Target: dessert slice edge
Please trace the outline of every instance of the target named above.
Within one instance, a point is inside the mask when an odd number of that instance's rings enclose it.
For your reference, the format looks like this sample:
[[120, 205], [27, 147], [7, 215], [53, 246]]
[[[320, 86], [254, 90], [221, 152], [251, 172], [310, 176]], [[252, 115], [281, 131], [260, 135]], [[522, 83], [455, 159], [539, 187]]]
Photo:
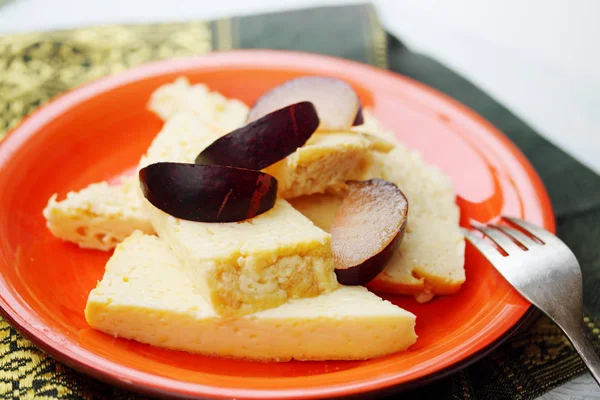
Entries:
[[86, 308], [86, 318], [90, 326], [113, 336], [134, 340], [163, 348], [224, 357], [266, 361], [311, 360], [363, 360], [390, 354], [406, 349], [416, 341], [414, 315], [376, 296], [363, 287], [344, 287], [329, 293], [310, 298], [291, 300], [281, 306], [242, 317], [224, 319], [199, 295], [169, 248], [160, 238], [136, 232], [119, 245], [108, 263], [104, 277], [90, 293]]

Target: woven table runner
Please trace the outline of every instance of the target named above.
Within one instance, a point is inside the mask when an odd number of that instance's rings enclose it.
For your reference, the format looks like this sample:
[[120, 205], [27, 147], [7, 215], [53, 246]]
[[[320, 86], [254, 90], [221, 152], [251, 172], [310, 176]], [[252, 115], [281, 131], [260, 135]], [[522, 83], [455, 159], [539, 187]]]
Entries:
[[[533, 164], [547, 187], [557, 216], [558, 234], [576, 253], [583, 267], [586, 315], [584, 319], [598, 349], [600, 299], [600, 177], [548, 142], [501, 105], [463, 78], [434, 60], [409, 50], [399, 40], [383, 31], [372, 6], [358, 5], [304, 10], [203, 22], [93, 27], [73, 30], [0, 36], [0, 137], [16, 126], [22, 118], [58, 94], [104, 76], [116, 73], [151, 61], [240, 48], [268, 48], [315, 52], [354, 60], [389, 69], [425, 83], [455, 98], [481, 114], [517, 144]], [[536, 316], [533, 322], [516, 332], [509, 340], [483, 359], [451, 376], [404, 394], [409, 398], [461, 399], [527, 399], [534, 398], [582, 373], [585, 367], [558, 328], [545, 317]], [[8, 399], [30, 398], [41, 399], [137, 399], [146, 398], [101, 383], [72, 370], [38, 350], [5, 322], [0, 319], [0, 395]]]

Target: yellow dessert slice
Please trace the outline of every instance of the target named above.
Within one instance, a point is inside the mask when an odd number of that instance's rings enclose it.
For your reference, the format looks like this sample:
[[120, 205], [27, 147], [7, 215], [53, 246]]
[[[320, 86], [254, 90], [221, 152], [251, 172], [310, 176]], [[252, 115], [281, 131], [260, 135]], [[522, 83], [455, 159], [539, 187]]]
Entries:
[[69, 192], [64, 200], [57, 201], [57, 194], [52, 196], [43, 211], [47, 226], [54, 235], [60, 239], [78, 244], [81, 248], [90, 248], [104, 250], [109, 250], [130, 235], [133, 231], [138, 230], [148, 233], [153, 233], [153, 228], [142, 209], [142, 204], [138, 194], [139, 183], [137, 178], [127, 178], [120, 184], [111, 187], [107, 182], [93, 184], [78, 192]]
[[[455, 195], [450, 178], [436, 167], [426, 164], [420, 154], [398, 144], [390, 153], [378, 155], [362, 179], [381, 178], [395, 183], [403, 192], [409, 200], [409, 211], [406, 232], [400, 247], [382, 273], [367, 286], [378, 292], [414, 295], [418, 301], [425, 302], [437, 295], [444, 295], [456, 293], [465, 281], [464, 262], [464, 238], [459, 229], [459, 209], [455, 202]], [[329, 231], [338, 208], [341, 203], [341, 196], [326, 194], [299, 197], [290, 201], [292, 205], [325, 231]], [[371, 133], [384, 135], [374, 121], [370, 121]]]
[[157, 135], [140, 161], [138, 170], [150, 164], [160, 162], [171, 162], [194, 163], [196, 158], [201, 151], [216, 140], [223, 135], [223, 131], [216, 130], [214, 127], [200, 119], [192, 112], [182, 111], [173, 116], [167, 120], [159, 134]]
[[459, 229], [460, 210], [455, 202], [455, 194], [450, 178], [436, 167], [426, 164], [419, 153], [398, 145], [393, 151], [379, 159], [380, 164], [375, 171], [378, 176], [394, 183], [404, 192], [409, 201], [409, 214], [406, 232], [399, 251], [384, 270], [369, 286], [375, 290], [386, 292], [414, 294], [419, 301], [429, 301], [435, 294], [443, 295], [452, 294], [458, 291], [465, 280], [464, 261], [464, 238]]
[[456, 222], [446, 221], [435, 218], [430, 218], [416, 215], [409, 217], [407, 229], [399, 250], [393, 256], [388, 265], [380, 275], [367, 286], [377, 292], [388, 293], [413, 294], [418, 302], [426, 302], [430, 300], [436, 295], [448, 295], [456, 293], [465, 281], [464, 262], [464, 239], [459, 230]]
[[[169, 118], [140, 162], [140, 167], [156, 162], [164, 161], [193, 162], [199, 151], [222, 135], [244, 124], [248, 110], [244, 104], [237, 100], [228, 100], [218, 93], [209, 91], [204, 85], [190, 85], [184, 78], [161, 87], [154, 92], [150, 101], [149, 108], [165, 119]], [[49, 200], [43, 212], [48, 227], [55, 236], [63, 240], [76, 243], [81, 247], [102, 250], [110, 250], [137, 229], [152, 234], [153, 229], [147, 217], [140, 209], [139, 182], [136, 176], [125, 179], [126, 184], [110, 185], [106, 182], [95, 183], [80, 191], [69, 193], [66, 199], [60, 200], [54, 194]]]
[[147, 202], [147, 212], [155, 230], [176, 255], [192, 283], [220, 315], [244, 315], [260, 310], [279, 306], [289, 299], [315, 296], [338, 287], [330, 247], [330, 235], [317, 227], [286, 201], [279, 198], [274, 207], [265, 213], [245, 221], [230, 223], [206, 223], [183, 220], [167, 214]]
[[[81, 247], [109, 251], [136, 230], [152, 234], [154, 230], [147, 216], [141, 207], [143, 199], [140, 195], [140, 185], [137, 175], [125, 178], [121, 184], [110, 185], [106, 182], [95, 183], [78, 192], [70, 192], [65, 199], [58, 201], [56, 194], [51, 197], [43, 212], [48, 227], [55, 236], [63, 240], [76, 243]], [[167, 121], [140, 162], [140, 167], [156, 162], [165, 161], [193, 162], [199, 150], [204, 148], [222, 135], [190, 112], [180, 112]]]
[[229, 99], [215, 91], [210, 91], [206, 85], [200, 83], [191, 85], [187, 78], [181, 77], [173, 82], [163, 85], [154, 91], [148, 104], [148, 108], [166, 121], [180, 112], [193, 113], [200, 121], [210, 125], [216, 130], [225, 134], [241, 126], [245, 123], [248, 113], [248, 107], [238, 99]]
[[87, 321], [92, 327], [115, 337], [121, 337], [164, 348], [208, 355], [266, 361], [311, 360], [362, 360], [390, 354], [406, 349], [416, 341], [414, 315], [383, 300], [361, 287], [343, 287], [335, 291], [312, 298], [292, 300], [279, 307], [238, 318], [222, 318], [196, 290], [182, 269], [177, 259], [161, 239], [137, 232], [119, 245], [107, 265], [104, 277], [90, 293], [85, 313]]
[[393, 144], [376, 136], [365, 135], [354, 132], [336, 132], [320, 133], [316, 132], [305, 145], [289, 156], [264, 170], [278, 179], [278, 196], [288, 199], [300, 196], [343, 189], [347, 180], [359, 179], [369, 167], [373, 152], [388, 152], [393, 148]]
[[334, 218], [343, 200], [343, 195], [341, 194], [318, 194], [298, 197], [289, 200], [291, 205], [309, 219], [317, 226], [326, 232], [330, 232]]

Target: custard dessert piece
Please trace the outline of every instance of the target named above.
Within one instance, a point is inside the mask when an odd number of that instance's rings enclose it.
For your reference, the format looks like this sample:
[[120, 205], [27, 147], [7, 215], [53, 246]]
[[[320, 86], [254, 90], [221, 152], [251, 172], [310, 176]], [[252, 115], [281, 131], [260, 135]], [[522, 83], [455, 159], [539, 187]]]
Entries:
[[[459, 210], [454, 200], [454, 193], [448, 177], [436, 168], [425, 164], [418, 154], [399, 146], [388, 155], [384, 155], [375, 172], [371, 171], [368, 178], [378, 177], [393, 182], [404, 192], [409, 202], [409, 212], [406, 230], [403, 240], [386, 267], [367, 287], [377, 292], [400, 294], [412, 294], [420, 302], [427, 302], [436, 295], [448, 295], [457, 292], [465, 281], [464, 264], [464, 238], [459, 229]], [[337, 195], [324, 194], [318, 195], [304, 196], [291, 200], [291, 204], [323, 230], [328, 232], [343, 198]]]
[[375, 154], [383, 154], [393, 149], [393, 144], [376, 136], [366, 135], [350, 131], [341, 132], [315, 133], [300, 149], [277, 163], [265, 169], [265, 171], [277, 178], [279, 183], [278, 190], [279, 196], [288, 199], [304, 195], [344, 190], [346, 181], [361, 178], [371, 166], [371, 161]]
[[146, 202], [147, 213], [157, 234], [172, 249], [192, 283], [212, 306], [218, 314], [231, 316], [248, 314], [261, 310], [276, 307], [293, 298], [313, 297], [337, 288], [338, 284], [334, 273], [329, 234], [320, 229], [283, 199], [279, 199], [271, 210], [248, 220], [229, 223], [209, 223], [184, 220], [169, 215]]
[[342, 195], [330, 194], [316, 194], [314, 195], [302, 196], [290, 200], [290, 204], [313, 222], [317, 226], [326, 232], [330, 232], [334, 218], [343, 200]]
[[361, 360], [387, 355], [406, 349], [416, 341], [414, 315], [371, 293], [363, 287], [342, 287], [335, 291], [312, 298], [291, 300], [279, 307], [240, 317], [223, 319], [207, 301], [197, 292], [168, 246], [159, 238], [137, 232], [118, 246], [108, 264], [103, 278], [89, 296], [85, 313], [87, 321], [92, 327], [115, 337], [121, 337], [164, 348], [208, 355], [266, 361], [313, 360]]
[[459, 227], [460, 211], [455, 202], [455, 195], [450, 178], [436, 167], [426, 164], [419, 153], [398, 145], [393, 151], [381, 158], [376, 172], [380, 177], [396, 184], [403, 190], [409, 201], [409, 216], [405, 236], [399, 250], [384, 270], [368, 287], [383, 292], [414, 294], [418, 301], [427, 301], [435, 295], [446, 295], [456, 293], [465, 281], [464, 260], [465, 243]]
[[[246, 119], [247, 107], [238, 100], [228, 100], [218, 93], [209, 91], [204, 85], [191, 85], [184, 79], [157, 89], [152, 96], [149, 108], [163, 118], [169, 118], [143, 158], [140, 167], [155, 162], [164, 161], [193, 162], [199, 151], [222, 135], [242, 125]], [[55, 236], [63, 240], [76, 243], [81, 247], [102, 250], [110, 250], [136, 230], [152, 233], [153, 229], [145, 214], [140, 210], [139, 181], [136, 176], [124, 178], [124, 184], [111, 185], [106, 182], [95, 183], [78, 192], [70, 192], [65, 199], [57, 200], [56, 194], [51, 197], [43, 212], [48, 227]], [[193, 108], [187, 103], [194, 103]]]
[[240, 100], [227, 98], [218, 92], [209, 90], [207, 86], [201, 83], [191, 85], [187, 78], [181, 77], [172, 82], [161, 86], [154, 91], [148, 103], [148, 108], [166, 122], [181, 111], [194, 114], [199, 120], [212, 126], [214, 130], [219, 131], [225, 134], [244, 125], [248, 114], [248, 107]]
[[63, 240], [75, 243], [82, 247], [103, 250], [110, 250], [136, 230], [151, 234], [154, 230], [142, 208], [142, 203], [138, 193], [139, 183], [137, 177], [127, 177], [119, 184], [110, 186], [107, 182], [95, 183], [80, 191], [68, 193], [64, 200], [58, 201], [56, 194], [51, 197], [43, 212], [47, 226], [53, 235]]
[[[459, 209], [455, 202], [455, 195], [450, 178], [436, 167], [425, 163], [420, 154], [397, 143], [393, 151], [376, 156], [362, 179], [380, 178], [393, 182], [403, 191], [409, 202], [408, 222], [404, 238], [399, 248], [382, 273], [367, 286], [377, 292], [414, 295], [419, 302], [427, 302], [436, 295], [448, 295], [457, 292], [465, 281], [464, 262], [464, 238], [459, 229]], [[325, 231], [329, 231], [335, 215], [342, 200], [341, 196], [326, 194], [299, 197], [291, 200], [292, 205]], [[365, 111], [365, 125], [360, 127], [364, 131], [389, 139], [393, 135], [382, 130], [369, 112]]]

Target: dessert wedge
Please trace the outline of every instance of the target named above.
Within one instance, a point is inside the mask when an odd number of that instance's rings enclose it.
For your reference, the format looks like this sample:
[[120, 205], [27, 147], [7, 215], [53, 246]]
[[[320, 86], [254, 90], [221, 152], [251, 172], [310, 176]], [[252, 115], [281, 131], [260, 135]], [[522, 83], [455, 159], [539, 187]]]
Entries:
[[[386, 154], [381, 154], [376, 157], [362, 179], [382, 178], [395, 184], [405, 193], [410, 205], [410, 212], [403, 241], [381, 274], [380, 274], [367, 286], [377, 292], [414, 295], [418, 301], [425, 302], [437, 295], [446, 295], [456, 293], [465, 281], [464, 262], [464, 239], [459, 229], [459, 209], [455, 202], [455, 195], [450, 179], [436, 167], [426, 164], [419, 154], [397, 143], [393, 150]], [[291, 200], [291, 204], [321, 228], [329, 232], [336, 213], [343, 199], [342, 195], [325, 194], [321, 195], [304, 196]], [[388, 139], [393, 135], [382, 130], [374, 119], [369, 111], [364, 110], [365, 125], [355, 128]]]
[[420, 301], [429, 301], [435, 294], [443, 295], [452, 294], [458, 291], [465, 280], [464, 261], [464, 238], [459, 229], [459, 209], [455, 202], [455, 196], [451, 181], [442, 171], [433, 166], [427, 165], [418, 153], [399, 144], [393, 151], [379, 159], [380, 164], [375, 173], [380, 177], [394, 183], [403, 189], [411, 208], [405, 235], [399, 251], [394, 255], [385, 270], [368, 286], [374, 290], [392, 293], [402, 293], [413, 294]]
[[140, 169], [152, 163], [172, 161], [172, 162], [193, 163], [198, 153], [217, 139], [222, 136], [225, 132], [216, 129], [199, 118], [195, 113], [188, 111], [181, 111], [174, 115], [166, 121], [162, 129], [151, 143], [145, 155], [141, 158], [138, 169]]
[[343, 196], [340, 194], [316, 194], [298, 197], [289, 200], [290, 204], [313, 222], [317, 226], [327, 232], [330, 232], [335, 216], [343, 200]]
[[51, 197], [43, 212], [47, 226], [54, 236], [66, 241], [77, 243], [80, 247], [104, 250], [109, 250], [130, 235], [132, 231], [139, 230], [150, 234], [154, 231], [149, 221], [141, 207], [142, 203], [138, 195], [139, 183], [135, 177], [128, 177], [122, 183], [112, 186], [105, 182], [93, 184], [78, 192], [69, 192], [64, 200], [58, 201], [56, 194]]
[[[247, 314], [261, 310], [276, 307], [293, 298], [313, 297], [337, 288], [338, 284], [333, 269], [329, 234], [321, 230], [282, 199], [277, 200], [273, 208], [255, 217], [237, 222], [211, 223], [178, 218], [163, 211], [144, 198], [146, 212], [156, 233], [166, 242], [176, 255], [196, 288], [220, 315], [234, 316]], [[163, 145], [161, 134], [155, 140], [142, 161], [141, 166], [173, 157], [187, 161], [188, 150], [182, 148], [178, 154], [173, 154], [173, 150]], [[198, 153], [220, 136], [202, 122], [194, 120], [194, 126], [192, 130], [197, 137], [187, 140]], [[188, 188], [191, 196], [194, 179], [185, 179], [182, 188]], [[172, 183], [164, 190], [175, 190], [173, 175], [164, 181]], [[202, 208], [202, 201], [209, 202], [210, 195], [190, 206]], [[225, 210], [229, 197], [225, 196], [220, 208]], [[201, 182], [206, 188], [212, 185], [210, 181]], [[168, 120], [168, 125], [181, 113]], [[182, 203], [173, 204], [181, 209]]]
[[224, 134], [233, 130], [244, 124], [248, 114], [248, 108], [242, 101], [235, 99], [229, 99], [215, 91], [210, 91], [206, 85], [200, 83], [192, 85], [186, 77], [180, 77], [173, 82], [161, 86], [153, 92], [147, 107], [161, 118], [166, 121], [180, 112], [192, 113], [203, 122], [211, 125], [213, 129]]
[[[152, 96], [149, 108], [165, 119], [169, 118], [140, 162], [140, 167], [156, 162], [165, 161], [193, 162], [199, 151], [217, 138], [242, 124], [246, 120], [247, 107], [237, 100], [228, 100], [216, 92], [211, 92], [203, 85], [190, 86], [186, 79], [179, 79], [173, 83], [159, 88]], [[139, 182], [137, 176], [125, 178], [123, 184], [110, 185], [106, 182], [95, 183], [80, 191], [69, 193], [66, 199], [58, 200], [56, 194], [51, 197], [43, 212], [48, 227], [55, 236], [63, 240], [76, 243], [81, 247], [109, 251], [136, 229], [153, 234], [153, 228], [145, 215], [140, 209]], [[206, 123], [210, 120], [220, 123]]]
[[361, 178], [371, 166], [371, 161], [379, 154], [384, 154], [394, 148], [392, 143], [379, 137], [350, 131], [342, 132], [315, 133], [305, 145], [289, 156], [264, 170], [279, 180], [279, 195], [287, 199], [310, 194], [340, 191], [344, 189], [346, 181]]
[[320, 229], [283, 199], [279, 199], [273, 208], [265, 213], [248, 220], [229, 223], [211, 223], [183, 220], [169, 215], [146, 202], [147, 213], [158, 236], [172, 249], [192, 283], [212, 306], [218, 314], [231, 316], [242, 315], [278, 306], [292, 298], [313, 297], [337, 288], [338, 284], [334, 273], [330, 245], [330, 235]]
[[374, 295], [362, 287], [342, 287], [335, 291], [312, 298], [291, 300], [279, 307], [238, 318], [221, 319], [210, 304], [197, 292], [168, 246], [159, 238], [136, 232], [117, 247], [107, 266], [104, 277], [90, 293], [86, 309], [86, 319], [92, 327], [108, 334], [165, 348], [209, 355], [265, 361], [311, 360], [362, 360], [389, 354], [406, 349], [417, 340], [414, 329], [415, 316]]

